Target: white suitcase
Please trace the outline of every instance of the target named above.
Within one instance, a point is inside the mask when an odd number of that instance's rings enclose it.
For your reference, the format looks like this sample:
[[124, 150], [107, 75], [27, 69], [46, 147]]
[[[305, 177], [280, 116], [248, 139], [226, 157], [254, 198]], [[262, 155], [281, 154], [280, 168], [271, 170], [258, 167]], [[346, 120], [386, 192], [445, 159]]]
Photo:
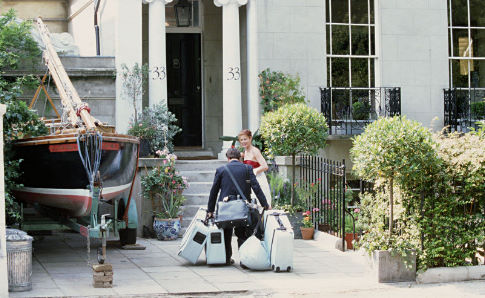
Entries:
[[224, 233], [223, 229], [218, 228], [211, 219], [208, 224], [208, 236], [206, 244], [206, 260], [208, 265], [220, 265], [226, 263], [226, 257], [224, 237]]
[[294, 234], [288, 219], [286, 215], [280, 211], [272, 210], [265, 212], [265, 222], [264, 220], [265, 227], [264, 238], [265, 246], [268, 252], [272, 269], [277, 272], [286, 271], [290, 272], [293, 267], [293, 244]]
[[191, 222], [185, 233], [183, 237], [179, 248], [178, 255], [182, 257], [187, 260], [193, 264], [196, 263], [206, 243], [208, 236], [208, 228], [203, 222], [206, 215], [206, 211], [201, 207]]

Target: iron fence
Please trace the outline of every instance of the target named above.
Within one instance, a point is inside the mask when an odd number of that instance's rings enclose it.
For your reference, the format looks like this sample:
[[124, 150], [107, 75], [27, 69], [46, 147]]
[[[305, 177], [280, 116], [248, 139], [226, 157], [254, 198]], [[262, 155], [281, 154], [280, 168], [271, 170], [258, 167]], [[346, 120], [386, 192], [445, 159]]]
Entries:
[[[318, 156], [302, 156], [300, 160], [300, 176], [301, 180], [299, 187], [316, 190], [310, 192], [310, 197], [305, 198], [305, 205], [312, 213], [313, 225], [317, 228], [342, 238], [342, 249], [345, 250], [345, 214], [346, 210], [345, 201], [345, 188], [346, 184], [345, 169], [345, 160], [340, 162], [331, 160]], [[313, 210], [318, 207], [318, 211]]]
[[448, 131], [467, 132], [469, 131], [471, 127], [476, 128], [478, 127], [477, 122], [485, 120], [485, 88], [453, 88], [451, 89], [444, 89], [444, 124], [448, 129]]
[[361, 88], [353, 87], [347, 88], [331, 87], [329, 88], [320, 88], [321, 96], [321, 111], [327, 119], [327, 123], [329, 127], [329, 133], [335, 135], [350, 135], [359, 134], [364, 130], [365, 126], [381, 117], [393, 116], [401, 114], [401, 88], [397, 87], [387, 88], [388, 87]]

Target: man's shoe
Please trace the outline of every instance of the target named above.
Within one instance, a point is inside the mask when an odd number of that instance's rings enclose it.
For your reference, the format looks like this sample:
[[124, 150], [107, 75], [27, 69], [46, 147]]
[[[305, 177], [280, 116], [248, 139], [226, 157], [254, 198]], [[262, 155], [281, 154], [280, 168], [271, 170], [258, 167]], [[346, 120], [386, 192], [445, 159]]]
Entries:
[[240, 262], [240, 266], [243, 270], [244, 269], [248, 270], [249, 268], [247, 266]]
[[231, 258], [230, 260], [226, 260], [226, 265], [232, 265], [236, 262]]

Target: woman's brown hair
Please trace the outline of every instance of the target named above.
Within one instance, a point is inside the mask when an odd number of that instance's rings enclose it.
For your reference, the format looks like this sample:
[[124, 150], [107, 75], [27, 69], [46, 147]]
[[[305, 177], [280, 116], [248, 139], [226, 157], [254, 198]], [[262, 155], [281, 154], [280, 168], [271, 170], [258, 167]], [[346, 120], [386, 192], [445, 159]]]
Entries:
[[238, 135], [238, 139], [243, 135], [245, 135], [250, 138], [252, 138], [252, 134], [250, 130], [248, 129], [244, 129], [240, 131]]

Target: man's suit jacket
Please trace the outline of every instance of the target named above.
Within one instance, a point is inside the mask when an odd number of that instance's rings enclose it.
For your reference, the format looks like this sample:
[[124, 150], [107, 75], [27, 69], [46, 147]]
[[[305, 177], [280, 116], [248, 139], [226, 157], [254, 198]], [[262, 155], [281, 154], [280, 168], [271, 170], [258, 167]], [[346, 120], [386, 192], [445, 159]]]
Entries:
[[[232, 160], [227, 165], [227, 166], [233, 175], [240, 188], [244, 193], [245, 197], [250, 201], [251, 189], [252, 188], [258, 199], [262, 207], [267, 207], [268, 205], [264, 193], [262, 191], [251, 166], [236, 160]], [[220, 200], [229, 195], [237, 195], [239, 193], [231, 178], [230, 174], [226, 172], [225, 166], [222, 166], [217, 169], [212, 187], [210, 193], [208, 204], [208, 212], [214, 212], [215, 208], [217, 195], [220, 189], [219, 200]], [[250, 184], [246, 182], [246, 177], [249, 172]]]

